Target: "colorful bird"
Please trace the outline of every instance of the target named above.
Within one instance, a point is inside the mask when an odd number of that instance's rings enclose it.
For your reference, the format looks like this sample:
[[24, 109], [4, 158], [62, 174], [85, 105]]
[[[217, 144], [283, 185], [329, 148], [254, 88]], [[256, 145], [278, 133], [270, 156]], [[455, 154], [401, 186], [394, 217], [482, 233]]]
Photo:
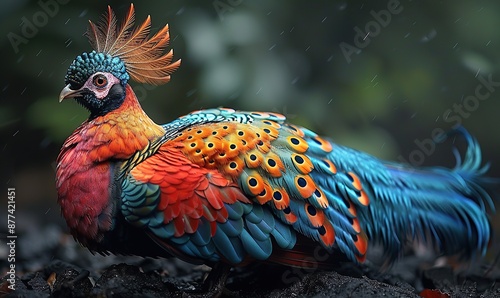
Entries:
[[179, 67], [180, 60], [173, 62], [173, 52], [164, 53], [170, 39], [167, 25], [150, 38], [150, 16], [139, 27], [134, 27], [134, 8], [132, 4], [122, 24], [118, 25], [115, 15], [109, 6], [103, 23], [91, 23], [87, 33], [94, 50], [77, 56], [68, 69], [60, 100], [72, 98], [89, 110], [91, 116], [65, 141], [57, 161], [57, 191], [62, 213], [73, 236], [92, 251], [147, 256], [175, 256], [193, 263], [221, 264], [219, 268], [264, 261], [299, 267], [331, 267], [330, 260], [305, 258], [318, 246], [327, 251], [335, 258], [343, 256], [355, 263], [364, 262], [369, 243], [384, 245], [388, 263], [396, 259], [409, 242], [420, 241], [433, 247], [439, 254], [458, 256], [470, 260], [485, 253], [492, 233], [486, 209], [493, 208], [492, 199], [482, 186], [488, 180], [483, 175], [489, 166], [481, 166], [481, 154], [477, 141], [461, 128], [453, 132], [464, 137], [469, 144], [464, 160], [453, 169], [435, 168], [416, 169], [406, 165], [382, 161], [372, 156], [334, 143], [305, 128], [288, 123], [284, 116], [274, 113], [237, 111], [222, 108], [196, 111], [163, 125], [158, 125], [145, 114], [128, 82], [132, 80], [143, 83], [160, 84], [169, 82], [171, 73]]

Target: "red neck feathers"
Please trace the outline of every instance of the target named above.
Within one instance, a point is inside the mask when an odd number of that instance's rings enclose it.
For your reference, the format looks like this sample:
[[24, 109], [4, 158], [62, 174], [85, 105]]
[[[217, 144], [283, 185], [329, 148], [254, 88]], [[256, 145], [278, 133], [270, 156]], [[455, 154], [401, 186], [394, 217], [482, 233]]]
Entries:
[[104, 232], [109, 231], [112, 227], [112, 214], [115, 200], [112, 196], [113, 176], [113, 165], [132, 156], [135, 152], [144, 148], [150, 140], [156, 139], [164, 134], [164, 129], [152, 121], [141, 108], [131, 87], [127, 84], [125, 99], [120, 107], [104, 115], [82, 123], [65, 142], [57, 161], [57, 181], [58, 199], [62, 212], [73, 235], [83, 244], [88, 246], [101, 240]]

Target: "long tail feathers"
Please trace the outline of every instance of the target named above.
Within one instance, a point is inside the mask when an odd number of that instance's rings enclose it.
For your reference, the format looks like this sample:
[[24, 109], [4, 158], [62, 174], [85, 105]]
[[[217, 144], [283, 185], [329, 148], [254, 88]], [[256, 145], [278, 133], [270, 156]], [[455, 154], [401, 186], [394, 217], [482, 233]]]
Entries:
[[451, 133], [461, 135], [467, 140], [468, 147], [463, 162], [456, 149], [457, 165], [453, 170], [438, 168], [415, 169], [395, 164], [385, 164], [393, 181], [384, 185], [376, 184], [370, 184], [371, 191], [377, 199], [372, 201], [370, 207], [359, 216], [364, 217], [361, 223], [367, 223], [366, 227], [370, 239], [375, 242], [379, 241], [386, 249], [386, 256], [390, 262], [398, 256], [407, 241], [418, 240], [434, 246], [437, 251], [445, 255], [456, 255], [467, 258], [472, 258], [476, 255], [481, 255], [485, 253], [491, 238], [491, 228], [486, 213], [488, 207], [494, 212], [494, 206], [492, 198], [482, 186], [494, 181], [482, 176], [488, 169], [488, 165], [482, 166], [480, 148], [476, 140], [464, 129], [460, 128]]

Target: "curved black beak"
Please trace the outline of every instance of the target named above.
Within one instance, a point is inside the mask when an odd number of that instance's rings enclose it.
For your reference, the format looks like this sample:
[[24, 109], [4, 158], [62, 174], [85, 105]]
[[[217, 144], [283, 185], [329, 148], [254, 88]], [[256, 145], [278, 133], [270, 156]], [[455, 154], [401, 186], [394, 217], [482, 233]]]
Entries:
[[70, 84], [67, 85], [67, 86], [63, 88], [60, 94], [59, 98], [59, 102], [61, 102], [65, 99], [70, 98], [74, 98], [80, 95], [81, 95], [81, 90], [74, 90], [70, 88]]

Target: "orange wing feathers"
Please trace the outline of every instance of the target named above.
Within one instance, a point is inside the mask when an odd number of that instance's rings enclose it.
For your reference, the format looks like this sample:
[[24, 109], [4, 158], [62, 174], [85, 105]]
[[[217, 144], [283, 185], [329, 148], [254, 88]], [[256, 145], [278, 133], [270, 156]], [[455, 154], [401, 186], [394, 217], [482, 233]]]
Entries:
[[175, 236], [179, 237], [186, 233], [193, 233], [197, 228], [202, 217], [208, 220], [212, 225], [211, 233], [215, 233], [215, 222], [225, 222], [228, 216], [224, 203], [232, 204], [238, 201], [246, 203], [251, 203], [234, 183], [224, 177], [217, 171], [203, 168], [191, 163], [183, 154], [175, 143], [168, 143], [160, 148], [157, 153], [138, 165], [131, 171], [131, 175], [138, 181], [142, 183], [152, 183], [160, 186], [160, 201], [157, 206], [158, 210], [164, 213], [164, 223], [175, 222]]

